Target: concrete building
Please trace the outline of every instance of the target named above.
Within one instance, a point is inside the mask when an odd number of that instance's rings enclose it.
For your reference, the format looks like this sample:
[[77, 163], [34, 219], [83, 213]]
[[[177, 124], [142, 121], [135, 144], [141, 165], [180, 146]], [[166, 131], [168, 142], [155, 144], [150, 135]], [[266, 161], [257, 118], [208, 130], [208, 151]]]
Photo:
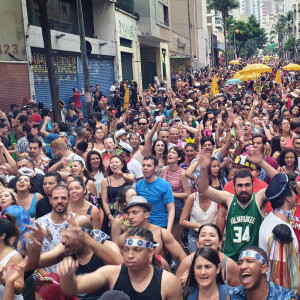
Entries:
[[[5, 20], [5, 24], [1, 24], [1, 34], [4, 44], [11, 40], [12, 56], [8, 52], [0, 59], [5, 67], [10, 61], [10, 72], [14, 72], [15, 67], [18, 67], [19, 73], [9, 80], [16, 86], [20, 75], [22, 79], [24, 92], [19, 92], [15, 95], [11, 94], [8, 99], [2, 94], [0, 98], [1, 103], [9, 106], [10, 101], [23, 105], [27, 99], [32, 98], [48, 107], [52, 106], [47, 67], [45, 61], [44, 46], [41, 28], [39, 22], [39, 10], [36, 1], [14, 0], [2, 0], [0, 10], [1, 20]], [[83, 75], [76, 4], [76, 0], [47, 0], [47, 10], [51, 33], [51, 38], [57, 82], [59, 87], [60, 97], [67, 105], [72, 98], [74, 87], [83, 88]], [[87, 0], [82, 2], [86, 37], [89, 56], [90, 83], [94, 86], [98, 84], [105, 95], [109, 95], [109, 89], [115, 78], [115, 67], [116, 47], [115, 42], [114, 3], [108, 3], [104, 0], [96, 1]], [[3, 81], [0, 80], [0, 90], [8, 90], [8, 85], [2, 86]], [[82, 96], [83, 110], [85, 112], [85, 100]], [[17, 44], [18, 52], [12, 48]], [[14, 42], [14, 36], [19, 40]], [[104, 23], [107, 30], [103, 30]]]
[[[173, 1], [171, 7], [171, 31], [170, 56], [171, 72], [181, 70], [184, 72], [189, 69], [192, 63], [193, 70], [199, 69], [209, 64], [209, 39], [207, 27], [206, 10], [206, 1], [189, 0], [189, 1]], [[190, 31], [188, 22], [190, 16]]]
[[165, 77], [168, 82], [170, 82], [170, 69], [169, 46], [169, 42], [171, 41], [170, 18], [170, 1], [166, 0], [153, 0], [155, 1], [147, 0], [134, 0], [134, 11], [138, 18], [138, 39], [140, 46], [142, 81], [142, 87], [147, 88], [149, 83], [153, 84], [156, 73], [161, 80]]
[[266, 15], [272, 13], [272, 1], [270, 0], [260, 0], [260, 4], [259, 2], [260, 8], [260, 25], [263, 26], [266, 24]]

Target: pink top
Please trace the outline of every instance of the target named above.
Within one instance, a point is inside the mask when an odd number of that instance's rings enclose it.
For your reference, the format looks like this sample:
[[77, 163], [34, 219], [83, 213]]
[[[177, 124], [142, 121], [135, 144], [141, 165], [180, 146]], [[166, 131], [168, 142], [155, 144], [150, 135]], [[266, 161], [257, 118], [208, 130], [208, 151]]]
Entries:
[[164, 179], [170, 183], [173, 193], [183, 193], [183, 187], [181, 179], [181, 174], [184, 170], [179, 166], [176, 170], [171, 170], [170, 171], [169, 166], [166, 166], [164, 173], [163, 179]]

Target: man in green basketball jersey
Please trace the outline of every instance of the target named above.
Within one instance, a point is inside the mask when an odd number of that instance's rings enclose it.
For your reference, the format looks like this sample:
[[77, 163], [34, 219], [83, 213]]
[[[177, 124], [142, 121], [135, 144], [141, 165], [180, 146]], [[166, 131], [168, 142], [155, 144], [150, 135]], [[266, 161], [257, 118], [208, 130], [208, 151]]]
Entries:
[[[211, 163], [211, 157], [204, 153], [200, 153], [201, 159], [198, 160], [201, 168], [200, 174], [198, 180], [198, 190], [211, 200], [223, 205], [228, 211], [226, 222], [225, 240], [223, 249], [223, 253], [237, 262], [240, 252], [247, 246], [258, 246], [259, 229], [263, 218], [266, 214], [266, 205], [268, 201], [265, 196], [265, 188], [256, 193], [253, 193], [253, 178], [250, 172], [243, 170], [236, 173], [234, 177], [234, 184], [235, 194], [233, 195], [228, 192], [215, 190], [215, 189], [209, 186], [208, 175], [208, 169]], [[277, 174], [277, 172], [274, 168], [264, 161], [263, 155], [256, 150], [252, 148], [248, 150], [249, 154], [248, 160], [262, 167], [268, 173], [271, 178]]]

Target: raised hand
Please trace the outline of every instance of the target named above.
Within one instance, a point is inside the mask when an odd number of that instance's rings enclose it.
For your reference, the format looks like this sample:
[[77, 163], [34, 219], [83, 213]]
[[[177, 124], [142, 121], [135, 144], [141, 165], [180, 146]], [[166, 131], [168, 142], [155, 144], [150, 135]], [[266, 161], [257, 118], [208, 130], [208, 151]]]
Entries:
[[197, 153], [197, 160], [200, 167], [202, 169], [208, 168], [211, 164], [211, 155], [204, 152], [199, 152], [201, 153]]
[[43, 239], [48, 236], [50, 235], [50, 233], [48, 229], [43, 229], [39, 223], [36, 222], [34, 223], [36, 227], [29, 225], [25, 225], [30, 231], [31, 229], [30, 238], [31, 238], [37, 242], [41, 244], [43, 243]]
[[28, 257], [26, 256], [21, 262], [17, 264], [13, 264], [9, 266], [8, 267], [6, 271], [6, 280], [5, 278], [6, 283], [9, 282], [13, 282], [19, 278], [21, 274], [23, 274], [27, 265], [28, 261]]
[[57, 274], [61, 277], [73, 277], [79, 265], [78, 261], [76, 259], [76, 261], [70, 256], [65, 258], [64, 258], [62, 262], [59, 265], [57, 269]]
[[262, 153], [258, 150], [253, 147], [253, 146], [250, 146], [247, 151], [250, 154], [247, 157], [248, 160], [255, 164], [259, 164], [263, 162], [264, 161], [264, 157], [263, 153]]

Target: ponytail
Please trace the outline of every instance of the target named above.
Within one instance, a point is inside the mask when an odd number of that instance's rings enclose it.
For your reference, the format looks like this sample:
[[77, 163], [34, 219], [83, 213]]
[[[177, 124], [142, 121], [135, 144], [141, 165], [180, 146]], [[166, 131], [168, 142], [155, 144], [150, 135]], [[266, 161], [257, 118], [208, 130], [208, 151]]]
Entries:
[[5, 245], [11, 246], [9, 242], [12, 237], [15, 237], [14, 246], [16, 248], [19, 241], [20, 235], [20, 230], [17, 224], [16, 218], [11, 214], [7, 213], [4, 213], [0, 218], [0, 235], [6, 234], [4, 241]]

